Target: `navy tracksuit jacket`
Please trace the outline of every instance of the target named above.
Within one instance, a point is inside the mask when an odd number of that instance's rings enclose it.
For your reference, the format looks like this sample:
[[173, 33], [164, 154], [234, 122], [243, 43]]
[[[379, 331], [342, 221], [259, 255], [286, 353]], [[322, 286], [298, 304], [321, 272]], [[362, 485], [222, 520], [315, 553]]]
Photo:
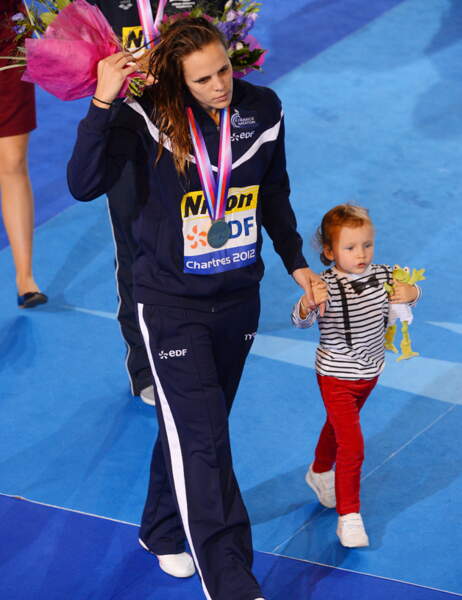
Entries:
[[[252, 551], [249, 521], [233, 471], [227, 421], [245, 362], [257, 329], [259, 313], [259, 284], [264, 268], [260, 253], [262, 241], [261, 226], [265, 227], [289, 274], [306, 264], [289, 199], [289, 187], [285, 161], [283, 117], [279, 100], [272, 90], [236, 80], [231, 105], [233, 167], [225, 217], [231, 228], [231, 237], [223, 248], [212, 249], [205, 238], [210, 223], [193, 156], [184, 177], [178, 177], [166, 140], [162, 156], [156, 165], [159, 132], [149, 119], [149, 99], [123, 106], [111, 122], [109, 112], [91, 105], [87, 117], [80, 123], [75, 149], [67, 170], [71, 193], [80, 200], [90, 200], [110, 191], [129, 162], [136, 171], [137, 194], [144, 202], [134, 230], [139, 249], [134, 267], [134, 291], [140, 323], [153, 374], [158, 400], [159, 437], [153, 451], [150, 483], [140, 531], [141, 540], [157, 555], [181, 552], [187, 538], [208, 600], [252, 600], [263, 595], [251, 571]], [[213, 120], [191, 97], [187, 98], [204, 135], [212, 166], [217, 164], [219, 133]]]
[[[132, 393], [137, 396], [145, 388], [152, 384], [152, 375], [144, 343], [139, 327], [133, 295], [132, 269], [137, 251], [137, 245], [133, 230], [133, 226], [140, 208], [137, 198], [133, 196], [134, 178], [135, 174], [132, 163], [128, 163], [108, 195], [108, 207], [115, 248], [115, 272], [118, 301], [117, 317], [126, 346], [126, 365]], [[111, 25], [116, 35], [130, 51], [135, 50], [144, 43], [143, 33], [140, 29], [140, 22], [136, 0], [86, 0], [98, 7]], [[169, 15], [191, 10], [199, 4], [198, 0], [168, 0], [165, 9], [165, 14]], [[207, 12], [213, 16], [222, 13], [226, 0], [213, 0], [207, 3]], [[151, 0], [152, 9], [155, 16], [158, 4], [157, 0]]]

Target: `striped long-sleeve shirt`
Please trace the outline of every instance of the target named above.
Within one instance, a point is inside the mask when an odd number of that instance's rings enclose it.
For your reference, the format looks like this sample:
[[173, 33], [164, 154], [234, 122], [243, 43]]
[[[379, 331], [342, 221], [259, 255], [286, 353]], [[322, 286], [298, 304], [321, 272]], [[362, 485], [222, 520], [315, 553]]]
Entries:
[[384, 366], [384, 335], [387, 323], [389, 308], [388, 296], [384, 288], [384, 283], [391, 282], [391, 267], [387, 265], [374, 265], [369, 266], [366, 272], [360, 275], [347, 275], [339, 272], [332, 268], [323, 272], [321, 276], [328, 286], [329, 296], [324, 316], [320, 317], [318, 308], [308, 314], [304, 320], [300, 316], [300, 303], [295, 304], [292, 314], [292, 320], [295, 326], [301, 328], [311, 327], [317, 319], [320, 331], [320, 342], [317, 349], [315, 366], [317, 373], [344, 379], [371, 379], [380, 374]]

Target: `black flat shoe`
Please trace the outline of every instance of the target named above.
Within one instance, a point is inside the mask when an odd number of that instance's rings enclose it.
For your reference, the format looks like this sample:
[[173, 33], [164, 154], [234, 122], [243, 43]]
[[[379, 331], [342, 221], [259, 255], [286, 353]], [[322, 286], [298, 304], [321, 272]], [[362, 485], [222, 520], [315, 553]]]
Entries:
[[48, 297], [44, 294], [40, 292], [30, 292], [20, 296], [18, 294], [17, 301], [19, 308], [32, 308], [38, 305], [46, 303], [48, 301]]

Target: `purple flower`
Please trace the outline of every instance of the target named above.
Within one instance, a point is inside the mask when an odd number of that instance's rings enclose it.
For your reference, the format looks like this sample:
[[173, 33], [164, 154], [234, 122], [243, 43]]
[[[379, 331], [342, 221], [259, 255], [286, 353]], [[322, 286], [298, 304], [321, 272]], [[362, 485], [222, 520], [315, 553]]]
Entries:
[[234, 38], [242, 39], [246, 36], [252, 27], [253, 27], [256, 15], [250, 14], [244, 14], [243, 12], [235, 10], [230, 10], [226, 15], [226, 20], [218, 22], [217, 26], [229, 42]]

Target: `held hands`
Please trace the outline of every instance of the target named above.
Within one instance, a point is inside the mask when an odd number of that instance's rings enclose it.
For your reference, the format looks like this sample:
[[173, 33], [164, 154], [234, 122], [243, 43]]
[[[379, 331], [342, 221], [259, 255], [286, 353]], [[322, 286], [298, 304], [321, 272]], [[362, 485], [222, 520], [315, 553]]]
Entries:
[[313, 283], [312, 286], [312, 290], [315, 304], [318, 306], [327, 302], [329, 296], [328, 291], [327, 285], [324, 281], [320, 280]]
[[392, 291], [389, 297], [389, 301], [392, 303], [413, 303], [417, 299], [418, 295], [418, 291], [415, 285], [408, 284], [408, 283], [399, 282], [393, 281]]
[[[295, 280], [305, 292], [302, 298], [302, 311], [305, 307], [308, 313], [317, 307], [319, 306], [320, 315], [323, 316], [325, 311], [325, 303], [328, 298], [327, 286], [321, 278], [309, 268], [305, 267], [305, 268], [296, 269], [292, 274]], [[299, 315], [303, 318], [305, 316]]]
[[117, 97], [122, 87], [127, 76], [139, 70], [138, 67], [134, 61], [133, 56], [127, 52], [119, 52], [99, 61], [98, 66], [98, 81], [95, 93], [95, 97], [102, 101], [101, 103], [94, 99], [92, 103], [101, 108], [109, 108], [109, 106]]
[[[322, 281], [315, 281], [312, 285], [313, 298], [316, 306], [321, 306], [325, 307], [325, 303], [327, 302], [328, 298], [328, 292], [326, 284]], [[312, 309], [309, 308], [306, 301], [306, 295], [303, 295], [300, 300], [299, 311], [301, 319], [305, 319]]]

